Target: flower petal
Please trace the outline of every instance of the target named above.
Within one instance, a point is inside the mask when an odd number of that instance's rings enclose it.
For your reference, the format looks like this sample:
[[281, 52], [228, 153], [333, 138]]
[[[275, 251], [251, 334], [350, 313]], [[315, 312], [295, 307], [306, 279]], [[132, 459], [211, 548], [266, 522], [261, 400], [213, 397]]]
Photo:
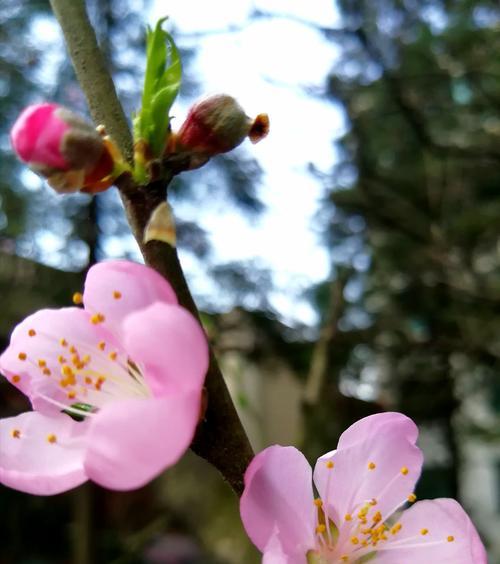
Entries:
[[409, 418], [398, 412], [387, 412], [372, 415], [361, 419], [352, 425], [340, 436], [337, 448], [338, 450], [352, 446], [358, 442], [365, 440], [368, 434], [376, 434], [387, 425], [396, 425], [402, 435], [406, 436], [407, 440], [414, 444], [417, 440], [418, 436], [418, 429], [414, 422]]
[[163, 302], [169, 304], [177, 304], [177, 298], [172, 288], [161, 275], [151, 268], [134, 262], [122, 260], [113, 260], [96, 264], [89, 269], [86, 279], [83, 299], [86, 310], [96, 313], [102, 313], [108, 322], [116, 327], [116, 331], [120, 330], [122, 320], [131, 313], [148, 307], [156, 302]]
[[262, 552], [266, 552], [271, 543], [276, 551], [276, 540], [279, 544], [281, 551], [290, 557], [299, 553], [306, 554], [308, 550], [314, 547], [315, 507], [313, 503], [313, 496], [310, 466], [301, 452], [292, 447], [282, 447], [277, 445], [265, 449], [252, 460], [245, 474], [245, 489], [240, 502], [240, 513], [245, 528], [252, 541]]
[[190, 445], [199, 418], [200, 402], [200, 393], [191, 392], [171, 396], [141, 400], [119, 401], [106, 405], [91, 421], [88, 439], [88, 449], [85, 461], [85, 468], [90, 479], [107, 488], [118, 490], [129, 490], [141, 487], [177, 461]]
[[[410, 562], [414, 564], [427, 564], [431, 562], [439, 562], [439, 564], [487, 564], [487, 557], [484, 547], [474, 526], [462, 507], [453, 499], [437, 499], [432, 501], [421, 501], [403, 513], [399, 522], [402, 526], [401, 531], [386, 543], [380, 545], [376, 560], [382, 564], [398, 564], [402, 562]], [[421, 533], [426, 530], [426, 534]]]
[[355, 424], [355, 430], [348, 429], [344, 435], [343, 445], [350, 445], [319, 458], [314, 471], [314, 480], [321, 497], [327, 504], [329, 515], [339, 528], [346, 523], [345, 516], [350, 515], [354, 518], [351, 524], [357, 524], [356, 515], [365, 506], [368, 511], [366, 516], [369, 522], [379, 512], [384, 520], [400, 507], [413, 491], [420, 474], [423, 459], [421, 451], [414, 443], [416, 436], [414, 423], [404, 415], [390, 414], [380, 414], [366, 418], [371, 424], [364, 420]]
[[88, 425], [73, 421], [70, 417], [61, 414], [54, 416], [45, 415], [37, 412], [27, 412], [15, 417], [0, 420], [0, 442], [1, 446], [0, 469], [0, 483], [12, 488], [25, 492], [38, 495], [53, 495], [74, 488], [87, 480], [83, 465], [85, 443], [84, 436]]
[[156, 396], [180, 390], [200, 390], [203, 384], [208, 366], [208, 347], [205, 335], [198, 321], [186, 310], [179, 306], [157, 303], [144, 310], [129, 315], [123, 323], [124, 344], [131, 357], [143, 367], [145, 378]]
[[54, 406], [47, 402], [47, 397], [65, 404], [73, 403], [67, 397], [67, 388], [61, 387], [62, 367], [65, 363], [72, 366], [72, 356], [77, 352], [80, 357], [90, 354], [93, 368], [100, 369], [103, 362], [107, 362], [107, 358], [98, 348], [98, 342], [105, 342], [116, 351], [123, 354], [114, 337], [102, 324], [94, 325], [91, 321], [91, 314], [80, 308], [65, 308], [57, 310], [41, 310], [28, 317], [18, 325], [12, 333], [10, 345], [0, 357], [0, 369], [12, 383], [28, 396], [36, 408], [45, 412], [61, 411], [60, 405]]
[[61, 151], [62, 137], [69, 127], [56, 113], [60, 106], [53, 104], [46, 103], [28, 106], [17, 119], [11, 131], [11, 141], [16, 152], [23, 161], [33, 164], [39, 164], [57, 169], [66, 170], [69, 166]]
[[307, 564], [307, 558], [305, 554], [301, 552], [294, 554], [286, 554], [282, 549], [280, 542], [276, 536], [272, 537], [263, 555], [262, 564]]

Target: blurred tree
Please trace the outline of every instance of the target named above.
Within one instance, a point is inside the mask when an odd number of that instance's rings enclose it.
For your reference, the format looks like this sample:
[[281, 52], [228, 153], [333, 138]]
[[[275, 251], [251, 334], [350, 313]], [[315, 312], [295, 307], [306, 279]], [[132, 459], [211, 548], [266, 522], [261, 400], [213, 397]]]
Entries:
[[344, 290], [345, 304], [338, 325], [346, 338], [363, 331], [340, 374], [340, 389], [355, 396], [378, 398], [386, 405], [402, 410], [440, 438], [444, 448], [432, 483], [424, 477], [420, 485], [434, 495], [459, 496], [460, 434], [473, 423], [459, 407], [477, 386], [486, 385], [487, 394], [493, 395], [491, 372], [497, 373], [500, 350], [498, 346], [500, 291], [499, 213], [500, 159], [500, 63], [498, 59], [500, 11], [497, 2], [461, 0], [457, 1], [338, 0], [344, 27], [337, 30], [323, 30], [341, 46], [341, 56], [329, 81], [330, 95], [343, 106], [349, 130], [338, 142], [340, 159], [335, 168], [327, 203], [321, 213], [334, 264], [352, 267], [352, 273]]

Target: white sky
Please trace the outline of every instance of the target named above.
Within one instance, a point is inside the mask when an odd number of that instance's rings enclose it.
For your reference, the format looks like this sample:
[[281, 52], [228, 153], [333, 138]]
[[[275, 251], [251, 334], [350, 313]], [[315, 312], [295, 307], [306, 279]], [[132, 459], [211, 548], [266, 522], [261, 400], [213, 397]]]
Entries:
[[[312, 229], [312, 217], [317, 210], [322, 191], [320, 183], [307, 172], [307, 163], [313, 163], [320, 169], [327, 170], [334, 162], [333, 140], [342, 129], [342, 115], [331, 102], [307, 93], [309, 87], [321, 93], [337, 55], [337, 49], [312, 26], [297, 19], [325, 26], [336, 26], [338, 18], [332, 0], [213, 0], [207, 3], [196, 0], [169, 0], [168, 15], [177, 32], [177, 39], [180, 45], [197, 47], [196, 67], [199, 73], [197, 78], [207, 92], [225, 92], [236, 97], [250, 116], [266, 111], [270, 116], [271, 130], [270, 136], [255, 147], [247, 142], [246, 150], [258, 160], [266, 173], [259, 194], [269, 208], [259, 221], [246, 222], [239, 214], [223, 208], [200, 216], [199, 208], [190, 210], [187, 203], [182, 211], [211, 233], [216, 258], [221, 261], [256, 259], [273, 270], [276, 289], [271, 299], [272, 303], [286, 319], [311, 323], [314, 319], [312, 311], [300, 294], [313, 282], [322, 280], [328, 275], [330, 264], [326, 253]], [[195, 263], [183, 256], [186, 265], [202, 292], [210, 291]], [[254, 8], [274, 13], [282, 17], [249, 21], [249, 15]], [[149, 18], [151, 26], [165, 14], [165, 3], [159, 0]], [[184, 116], [187, 108], [174, 107], [172, 114]], [[237, 32], [224, 30], [238, 28]]]

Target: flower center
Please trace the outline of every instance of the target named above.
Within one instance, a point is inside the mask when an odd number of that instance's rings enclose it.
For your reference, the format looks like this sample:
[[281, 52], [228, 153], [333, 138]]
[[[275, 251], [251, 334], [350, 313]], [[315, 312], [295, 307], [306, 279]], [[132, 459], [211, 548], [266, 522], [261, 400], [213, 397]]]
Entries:
[[[446, 537], [431, 535], [429, 528], [422, 528], [415, 533], [409, 534], [405, 531], [402, 523], [395, 520], [387, 520], [407, 502], [412, 503], [416, 501], [416, 496], [412, 493], [398, 506], [389, 511], [385, 518], [377, 506], [391, 486], [398, 480], [405, 479], [410, 470], [404, 465], [396, 475], [389, 479], [386, 486], [380, 493], [378, 500], [374, 498], [352, 507], [351, 513], [344, 515], [342, 522], [336, 524], [328, 513], [328, 508], [321, 498], [315, 499], [314, 504], [317, 509], [315, 536], [317, 546], [306, 554], [308, 564], [363, 564], [375, 558], [379, 552], [406, 548], [415, 549], [454, 542], [455, 537], [451, 534]], [[325, 499], [329, 499], [330, 484], [334, 470], [334, 461], [325, 461], [328, 474], [324, 493]], [[371, 472], [377, 470], [377, 464], [369, 461], [366, 471]]]
[[[123, 353], [113, 349], [103, 339], [94, 344], [72, 341], [68, 338], [62, 336], [58, 343], [59, 351], [55, 351], [50, 361], [43, 358], [34, 359], [24, 353], [26, 360], [35, 364], [42, 374], [55, 384], [54, 392], [45, 393], [42, 388], [37, 395], [46, 401], [60, 407], [64, 412], [77, 417], [90, 416], [104, 405], [117, 399], [144, 398], [150, 397], [152, 393], [144, 377], [141, 367]], [[90, 323], [95, 325], [103, 323], [105, 319], [102, 314], [97, 313], [90, 317]], [[28, 335], [36, 337], [36, 330], [30, 330]]]

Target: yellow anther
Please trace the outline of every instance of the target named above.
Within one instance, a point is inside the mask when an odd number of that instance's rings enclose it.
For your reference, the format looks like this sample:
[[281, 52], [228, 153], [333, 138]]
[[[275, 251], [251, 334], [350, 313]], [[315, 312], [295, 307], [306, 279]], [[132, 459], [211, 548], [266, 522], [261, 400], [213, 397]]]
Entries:
[[68, 344], [69, 343], [65, 340], [67, 339], [62, 338], [59, 341], [59, 343], [62, 347], [66, 347]]
[[75, 292], [72, 297], [72, 300], [75, 305], [79, 305], [83, 303], [83, 295], [79, 292]]
[[93, 314], [90, 319], [91, 323], [96, 325], [105, 321], [105, 316], [101, 313], [95, 313], [97, 314]]
[[401, 523], [396, 523], [391, 529], [391, 534], [395, 535], [396, 534], [400, 531], [402, 527]]
[[364, 506], [359, 510], [358, 514], [358, 518], [362, 518], [366, 517], [367, 514], [369, 510], [369, 508], [368, 506]]
[[334, 462], [332, 461], [327, 461], [326, 464], [327, 469], [332, 469], [334, 466]]
[[377, 505], [377, 500], [374, 498], [373, 498], [369, 501], [370, 505], [374, 506]]
[[51, 433], [52, 434], [47, 435], [47, 441], [52, 444], [53, 444], [57, 442], [57, 438], [56, 435]]
[[108, 356], [110, 360], [115, 361], [117, 357], [117, 353], [114, 351], [112, 352], [110, 352]]
[[409, 471], [409, 469], [405, 466], [403, 466], [400, 471], [402, 475], [408, 475]]
[[62, 355], [58, 355], [57, 359], [60, 364], [63, 364], [67, 362], [66, 358]]
[[47, 364], [45, 360], [43, 359], [39, 359], [38, 362], [38, 366], [41, 368], [45, 368]]
[[24, 361], [27, 359], [27, 354], [24, 352], [20, 352], [18, 355], [19, 360]]
[[318, 498], [313, 501], [315, 502], [313, 502], [316, 507], [321, 508], [323, 505], [322, 499]]
[[449, 542], [453, 542], [455, 539], [453, 538], [455, 537], [451, 535], [447, 537], [447, 541]]
[[116, 301], [117, 300], [121, 299], [122, 295], [121, 292], [115, 290], [114, 292], [113, 290], [113, 297]]
[[99, 391], [101, 389], [102, 385], [105, 381], [105, 377], [100, 376], [97, 380], [95, 384], [95, 389]]
[[11, 381], [15, 384], [20, 382], [21, 378], [19, 375], [13, 375]]
[[76, 349], [72, 344], [69, 349], [69, 353], [72, 354], [78, 353]]
[[369, 462], [368, 465], [368, 469], [370, 470], [374, 470], [376, 468], [376, 464], [373, 462]]
[[74, 390], [70, 390], [72, 391], [69, 391], [67, 395], [68, 399], [75, 399], [76, 395], [76, 392]]
[[50, 376], [51, 374], [51, 370], [47, 368], [44, 368], [42, 371], [43, 374], [47, 376]]
[[342, 562], [348, 562], [349, 560], [349, 556], [347, 555], [342, 555], [340, 558]]
[[98, 344], [98, 348], [102, 351], [104, 351], [105, 347], [105, 343], [104, 341], [100, 341]]
[[69, 365], [65, 364], [61, 366], [61, 373], [65, 376], [69, 378], [70, 378], [75, 375], [72, 369]]
[[409, 501], [407, 502], [414, 503], [416, 501], [417, 497], [416, 495], [412, 493], [413, 494], [408, 495], [407, 500]]
[[36, 335], [36, 331], [33, 329], [29, 329], [28, 334], [30, 337], [34, 337]]
[[326, 526], [323, 524], [319, 524], [316, 528], [316, 533], [319, 534], [323, 534], [326, 530]]
[[12, 429], [11, 432], [11, 437], [14, 438], [19, 439], [21, 435], [21, 433], [19, 429]]
[[350, 514], [346, 514], [344, 517], [345, 521], [351, 521], [352, 519], [352, 515]]
[[91, 360], [91, 356], [88, 354], [87, 354], [83, 356], [82, 361], [84, 364], [88, 364]]
[[353, 545], [355, 545], [359, 544], [359, 540], [356, 536], [352, 536], [350, 540]]
[[420, 534], [424, 536], [428, 534], [429, 530], [428, 532], [428, 529], [424, 528], [420, 530]]
[[375, 523], [379, 523], [382, 519], [382, 516], [380, 511], [377, 511], [374, 515], [372, 519]]
[[90, 385], [93, 382], [91, 377], [87, 376], [86, 376], [84, 380], [86, 384]]

